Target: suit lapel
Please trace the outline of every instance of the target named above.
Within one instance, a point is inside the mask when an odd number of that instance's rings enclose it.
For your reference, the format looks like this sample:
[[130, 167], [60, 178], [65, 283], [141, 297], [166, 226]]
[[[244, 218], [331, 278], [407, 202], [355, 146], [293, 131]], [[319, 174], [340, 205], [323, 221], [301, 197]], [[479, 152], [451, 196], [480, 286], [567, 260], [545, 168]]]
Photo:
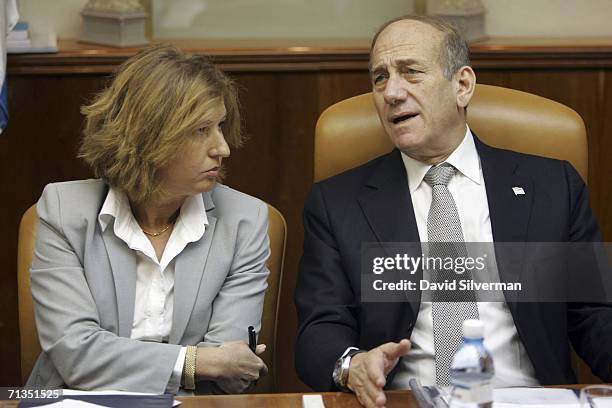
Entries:
[[[492, 148], [482, 143], [475, 137], [475, 141], [481, 162], [486, 188], [493, 239], [496, 243], [523, 242], [528, 242], [528, 229], [535, 193], [531, 177], [527, 174], [521, 172], [520, 165], [516, 161], [510, 160], [508, 155], [497, 149]], [[516, 247], [501, 246], [496, 248], [496, 258], [501, 281], [510, 282], [519, 282], [524, 268], [521, 261], [525, 258], [519, 255], [522, 248]], [[515, 294], [505, 292], [506, 300], [513, 315], [518, 329], [518, 304], [513, 301]], [[525, 194], [516, 194], [513, 188], [520, 188]]]
[[193, 310], [197, 295], [204, 272], [212, 242], [217, 221], [216, 217], [212, 215], [211, 211], [215, 208], [209, 193], [205, 193], [203, 196], [209, 224], [206, 227], [204, 234], [200, 240], [195, 242], [189, 243], [176, 259], [175, 268], [174, 300], [172, 326], [169, 338], [170, 344], [178, 344], [182, 338]]
[[[505, 155], [475, 139], [482, 166], [485, 181], [494, 242], [526, 242], [528, 227], [534, 195], [532, 179], [526, 174], [522, 174], [518, 163], [506, 159]], [[525, 194], [515, 194], [513, 187], [521, 188]]]
[[359, 204], [374, 234], [379, 242], [420, 242], [418, 230], [408, 186], [405, 168], [401, 159], [400, 152], [396, 149], [388, 155], [368, 180], [358, 198]]
[[[380, 243], [393, 242], [420, 242], [418, 231], [407, 180], [405, 168], [399, 150], [395, 150], [385, 157], [369, 178], [358, 197], [358, 201], [366, 219], [376, 238]], [[387, 325], [389, 332], [385, 338], [400, 338], [408, 336], [417, 317], [420, 302], [408, 302], [410, 310], [406, 311], [402, 306], [407, 303], [375, 303], [369, 304], [369, 309], [372, 314], [372, 320], [383, 321], [394, 321], [393, 325]], [[423, 276], [420, 269], [414, 277], [418, 280]], [[419, 257], [420, 253], [414, 255]]]
[[120, 239], [115, 236], [111, 224], [105, 230], [103, 234], [103, 239], [111, 266], [117, 299], [118, 321], [118, 335], [122, 337], [130, 338], [133, 325], [135, 300], [136, 280], [136, 254]]

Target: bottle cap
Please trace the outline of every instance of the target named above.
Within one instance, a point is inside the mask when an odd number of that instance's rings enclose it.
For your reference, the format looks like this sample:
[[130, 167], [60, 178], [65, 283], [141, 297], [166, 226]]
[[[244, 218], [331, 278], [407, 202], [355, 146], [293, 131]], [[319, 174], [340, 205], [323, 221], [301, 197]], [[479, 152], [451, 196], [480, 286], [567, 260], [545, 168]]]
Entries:
[[463, 336], [466, 338], [476, 339], [483, 338], [484, 332], [484, 324], [480, 320], [474, 319], [468, 319], [463, 322]]

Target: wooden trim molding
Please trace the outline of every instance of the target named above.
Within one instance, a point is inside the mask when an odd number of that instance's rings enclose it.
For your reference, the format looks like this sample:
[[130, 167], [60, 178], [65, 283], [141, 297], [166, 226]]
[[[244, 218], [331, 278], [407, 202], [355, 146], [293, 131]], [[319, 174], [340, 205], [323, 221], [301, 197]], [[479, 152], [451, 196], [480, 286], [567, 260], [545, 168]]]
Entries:
[[476, 69], [497, 68], [532, 69], [543, 68], [555, 69], [574, 68], [612, 68], [612, 37], [556, 38], [527, 37], [523, 38], [494, 38], [478, 43], [471, 44], [471, 57], [474, 63]]
[[[367, 70], [369, 39], [340, 40], [306, 40], [294, 39], [280, 40], [237, 39], [233, 40], [177, 40], [172, 43], [189, 52], [208, 55], [226, 71], [314, 71]], [[575, 38], [557, 39], [535, 38], [494, 38], [471, 45], [473, 66], [477, 69], [504, 68], [526, 69], [543, 68], [612, 68], [612, 37], [596, 38]], [[106, 74], [111, 72], [128, 57], [136, 53], [140, 48], [116, 48], [85, 44], [72, 40], [60, 40], [58, 54], [13, 54], [8, 57], [8, 73], [22, 75], [85, 74]]]

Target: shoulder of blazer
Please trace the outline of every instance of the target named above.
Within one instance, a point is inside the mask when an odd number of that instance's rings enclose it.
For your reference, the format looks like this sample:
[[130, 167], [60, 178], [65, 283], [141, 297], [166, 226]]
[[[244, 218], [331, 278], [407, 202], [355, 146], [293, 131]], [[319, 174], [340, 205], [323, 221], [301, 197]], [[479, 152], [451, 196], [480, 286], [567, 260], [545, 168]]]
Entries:
[[498, 169], [501, 167], [510, 168], [529, 173], [531, 177], [537, 178], [542, 175], [544, 180], [549, 180], [551, 173], [560, 174], [565, 173], [565, 167], [568, 165], [573, 168], [569, 162], [563, 160], [503, 149], [491, 146], [483, 142], [474, 134], [474, 138], [479, 156], [484, 167], [489, 167], [492, 169]]
[[369, 190], [374, 185], [384, 184], [390, 179], [406, 179], [405, 170], [399, 150], [395, 149], [388, 153], [363, 164], [318, 182], [313, 187], [311, 194], [318, 189], [325, 202], [342, 212], [352, 203], [355, 203], [359, 196], [365, 191]]
[[203, 193], [204, 202], [207, 212], [214, 209], [214, 213], [218, 216], [227, 215], [257, 216], [262, 209], [267, 210], [267, 204], [258, 198], [249, 195], [222, 184], [218, 183], [210, 193]]
[[399, 158], [400, 152], [396, 149], [391, 150], [393, 151], [377, 157], [365, 163], [339, 173], [315, 183], [322, 186], [327, 186], [344, 185], [348, 182], [363, 184], [371, 175], [373, 171], [383, 164], [390, 160], [393, 160]]
[[107, 193], [108, 187], [106, 183], [99, 179], [89, 179], [47, 184], [37, 205], [38, 212], [42, 219], [46, 216], [59, 217], [63, 226], [77, 227], [85, 221], [96, 220]]

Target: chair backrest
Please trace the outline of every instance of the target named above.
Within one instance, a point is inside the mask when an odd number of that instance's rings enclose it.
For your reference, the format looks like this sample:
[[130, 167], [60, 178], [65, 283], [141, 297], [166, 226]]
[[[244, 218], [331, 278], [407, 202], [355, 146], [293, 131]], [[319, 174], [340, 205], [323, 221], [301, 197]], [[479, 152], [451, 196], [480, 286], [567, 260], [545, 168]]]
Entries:
[[[567, 160], [571, 162], [586, 182], [588, 165], [586, 130], [582, 118], [570, 108], [557, 102], [536, 95], [501, 87], [477, 84], [474, 96], [468, 107], [467, 117], [469, 126], [484, 142], [493, 146], [533, 154]], [[314, 178], [318, 181], [366, 162], [378, 156], [390, 151], [393, 147], [380, 122], [372, 101], [372, 94], [368, 93], [344, 100], [333, 105], [322, 113], [317, 123], [315, 137]]]
[[[262, 357], [269, 367], [269, 375], [259, 380], [252, 392], [275, 392], [278, 374], [276, 368], [276, 343], [280, 288], [282, 279], [287, 230], [285, 221], [281, 213], [273, 207], [268, 204], [269, 216], [269, 232], [271, 254], [268, 263], [270, 274], [268, 280], [268, 288], [265, 296], [261, 330], [258, 342], [268, 345]], [[18, 290], [19, 324], [21, 355], [21, 377], [24, 384], [29, 376], [41, 350], [36, 327], [30, 284], [30, 268], [34, 252], [38, 219], [36, 206], [32, 206], [24, 214], [20, 224], [18, 246]]]
[[22, 217], [19, 229], [18, 250], [18, 299], [20, 346], [21, 372], [22, 383], [25, 384], [41, 351], [35, 320], [33, 301], [31, 293], [30, 278], [30, 268], [34, 252], [38, 220], [35, 204], [29, 208]]
[[276, 392], [277, 388], [277, 381], [279, 374], [277, 368], [277, 352], [276, 354], [277, 340], [278, 314], [279, 315], [281, 286], [283, 272], [287, 230], [285, 219], [277, 209], [268, 204], [269, 216], [269, 232], [271, 254], [268, 262], [268, 266], [270, 273], [268, 280], [268, 288], [266, 292], [262, 320], [262, 328], [257, 342], [266, 344], [267, 348], [262, 357], [269, 367], [269, 375], [259, 380], [257, 384], [250, 392], [259, 393], [267, 393]]
[[[582, 119], [577, 112], [562, 104], [536, 95], [501, 87], [477, 84], [473, 98], [468, 107], [467, 120], [470, 127], [485, 143], [496, 147], [553, 158], [569, 160], [586, 183], [588, 174], [588, 158], [586, 130]], [[393, 146], [383, 129], [374, 106], [371, 92], [338, 102], [325, 110], [320, 116], [316, 126], [315, 137], [314, 180], [319, 181], [364, 163], [391, 150]], [[573, 363], [580, 383], [596, 383], [601, 382], [574, 352]]]

